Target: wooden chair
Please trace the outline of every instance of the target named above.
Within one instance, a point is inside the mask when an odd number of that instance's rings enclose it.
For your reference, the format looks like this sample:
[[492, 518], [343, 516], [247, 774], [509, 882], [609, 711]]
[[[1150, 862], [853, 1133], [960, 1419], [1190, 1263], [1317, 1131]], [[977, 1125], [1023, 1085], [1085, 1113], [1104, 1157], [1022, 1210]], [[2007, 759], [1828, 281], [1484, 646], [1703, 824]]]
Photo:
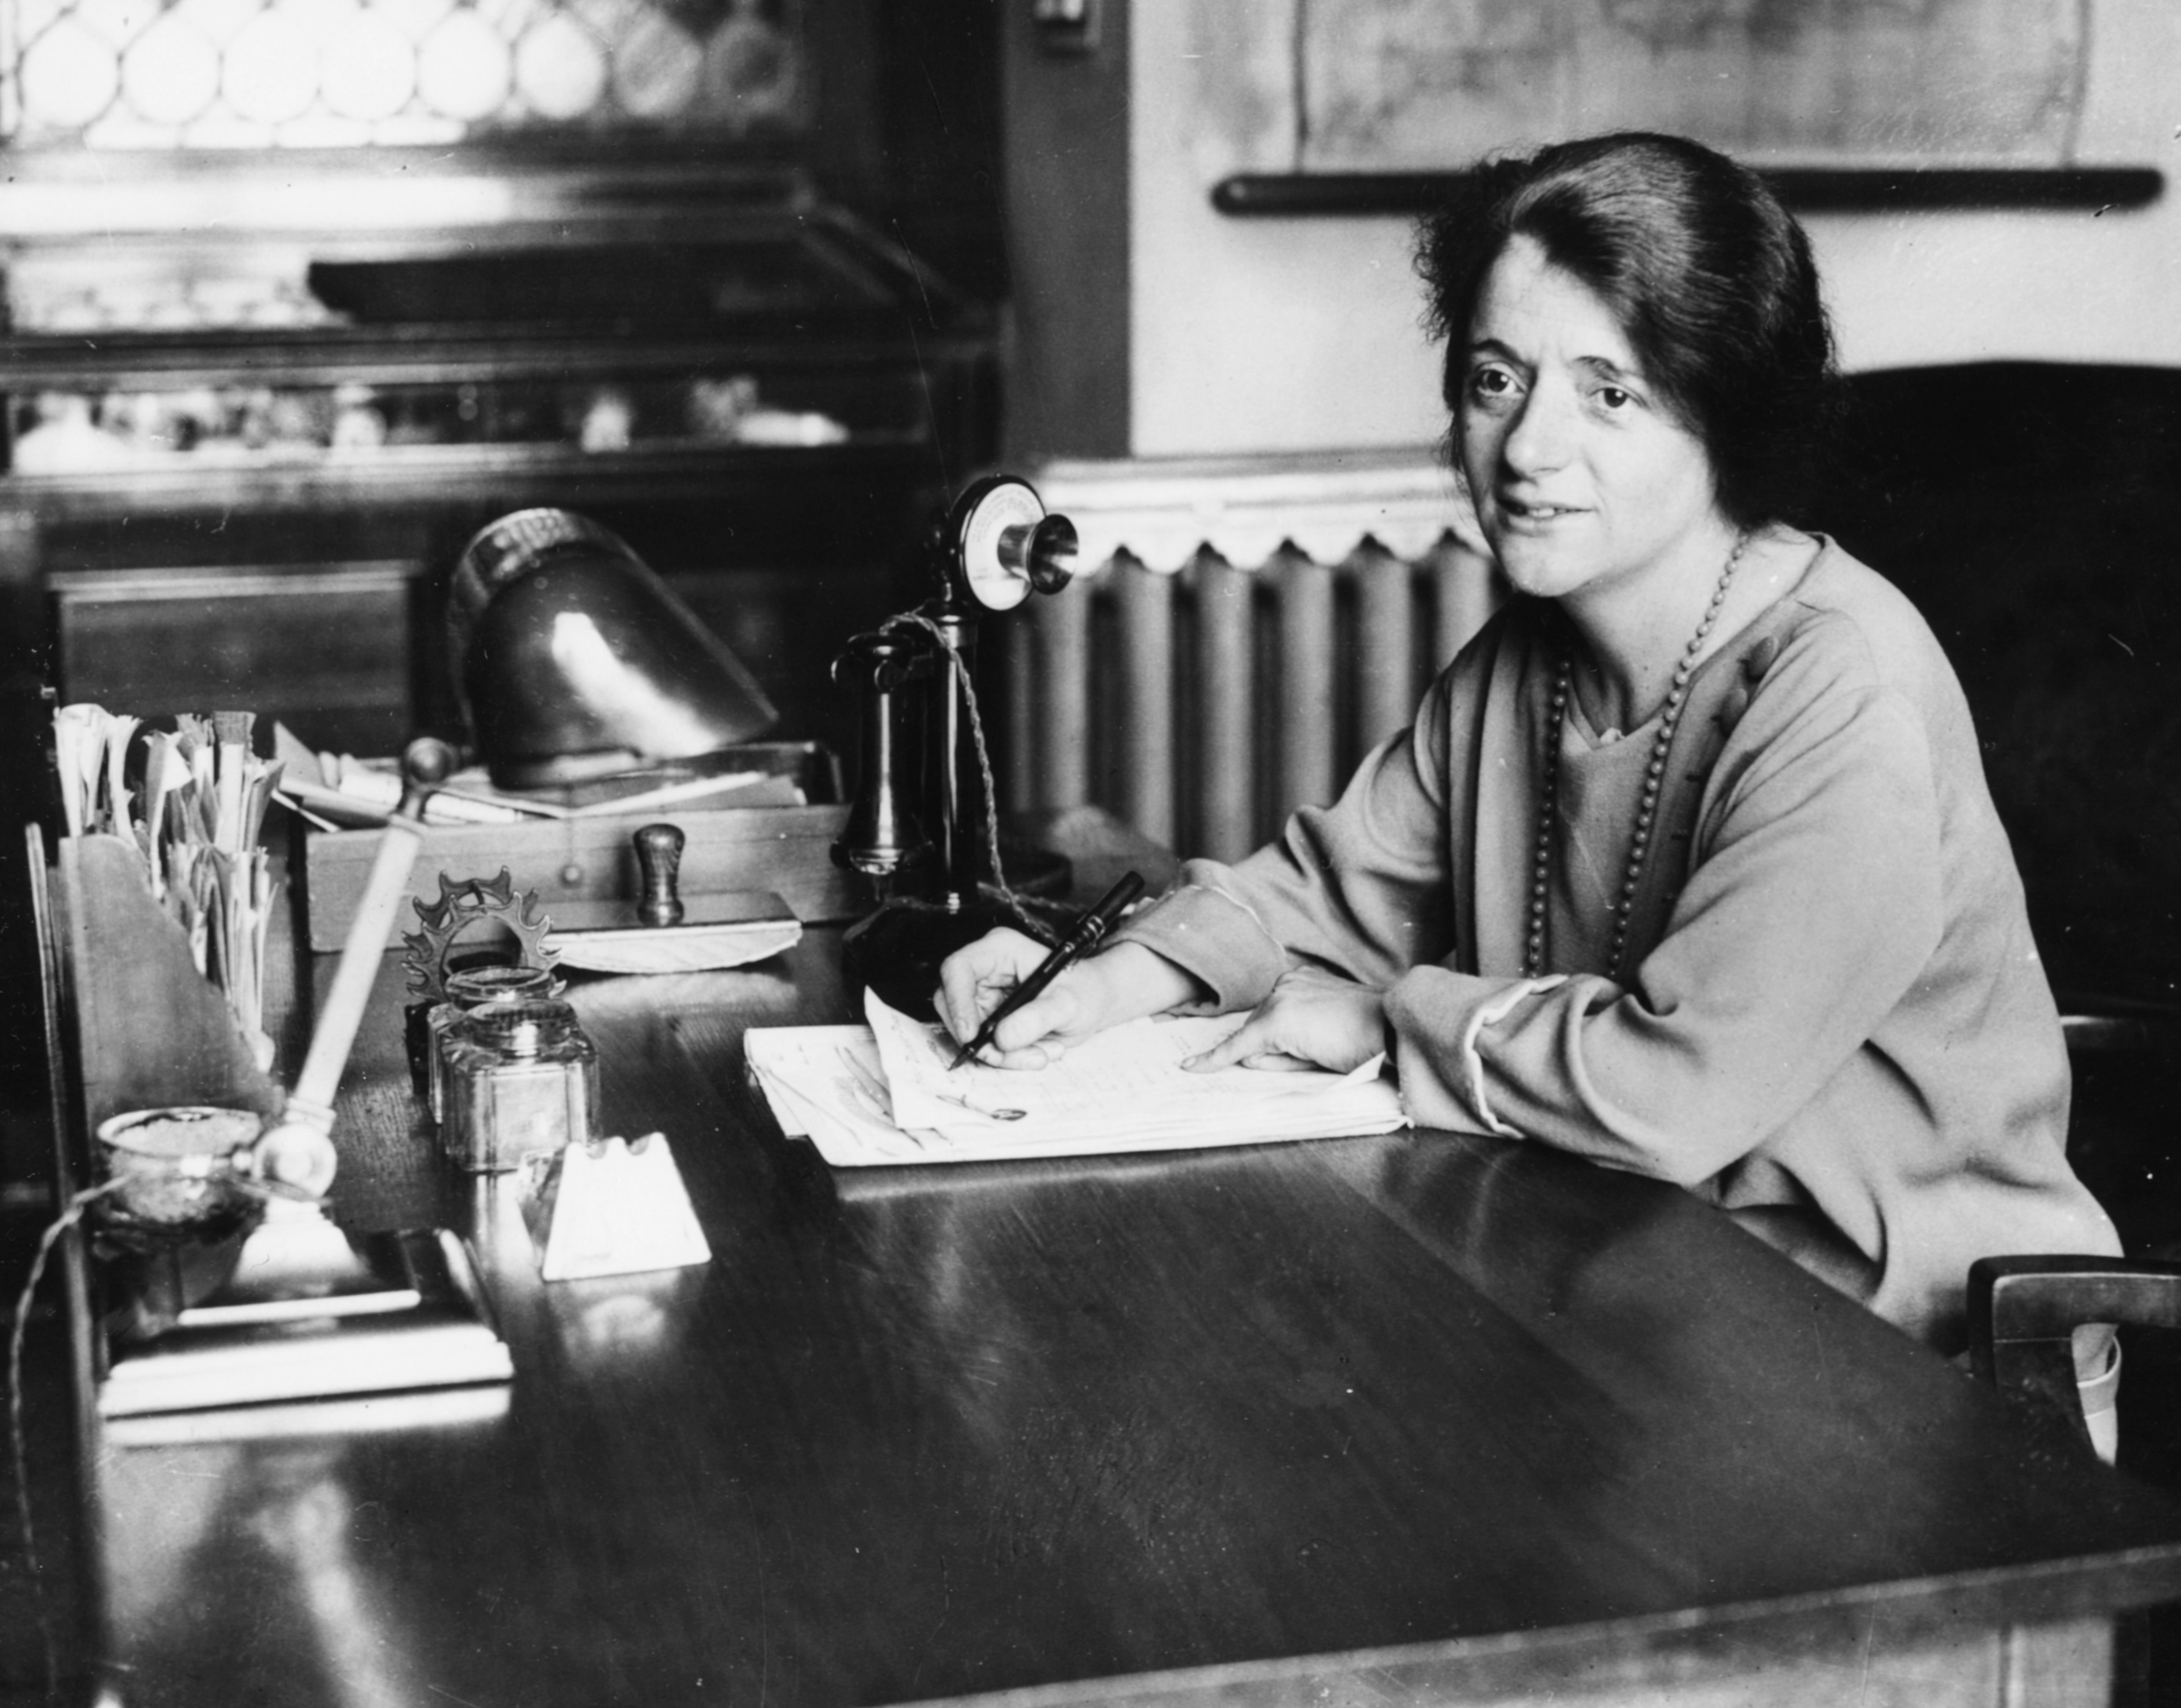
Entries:
[[[2181, 1332], [2181, 1263], [2069, 1255], [2012, 1255], [1981, 1259], [1970, 1267], [1968, 1292], [1971, 1365], [1977, 1376], [2057, 1417], [2085, 1443], [2090, 1437], [2079, 1400], [2072, 1335], [2078, 1326], [2098, 1323]], [[2170, 1459], [2176, 1457], [2170, 1431], [2137, 1430]], [[2131, 1454], [2139, 1463], [2149, 1456]]]

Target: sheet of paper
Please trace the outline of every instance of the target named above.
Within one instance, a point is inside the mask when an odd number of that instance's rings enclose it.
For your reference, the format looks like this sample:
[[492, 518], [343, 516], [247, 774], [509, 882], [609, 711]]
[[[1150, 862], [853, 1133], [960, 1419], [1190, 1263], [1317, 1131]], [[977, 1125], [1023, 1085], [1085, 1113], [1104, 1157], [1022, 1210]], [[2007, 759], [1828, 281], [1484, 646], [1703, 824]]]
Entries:
[[745, 1036], [748, 1064], [786, 1135], [809, 1139], [830, 1163], [848, 1165], [926, 1160], [927, 1138], [903, 1131], [892, 1120], [874, 1039], [867, 1026], [751, 1028]]
[[[1185, 1073], [1179, 1062], [1225, 1037], [1238, 1022], [1232, 1017], [1138, 1022], [1073, 1051], [1054, 1067], [1030, 1073], [969, 1066], [950, 1075], [951, 1048], [930, 1028], [876, 1004], [878, 1026], [753, 1028], [745, 1035], [749, 1066], [786, 1132], [808, 1138], [830, 1165], [849, 1167], [1179, 1150], [1389, 1132], [1406, 1124], [1396, 1091], [1372, 1062], [1347, 1076], [1236, 1068], [1209, 1076]], [[967, 1079], [984, 1088], [975, 1107], [956, 1085]]]
[[1210, 1073], [1188, 1072], [1180, 1064], [1229, 1036], [1240, 1022], [1234, 1017], [1146, 1018], [1073, 1045], [1060, 1061], [1038, 1072], [1010, 1071], [972, 1064], [952, 1070], [954, 1044], [936, 1026], [915, 1022], [867, 994], [866, 1002], [897, 1123], [931, 1130], [950, 1142], [1002, 1147], [1011, 1154], [1033, 1154], [1041, 1147], [1074, 1151], [1256, 1142], [1388, 1129], [1403, 1123], [1397, 1093], [1377, 1078], [1377, 1063], [1347, 1077], [1319, 1071], [1274, 1072], [1237, 1066]]
[[1206, 1120], [1245, 1121], [1289, 1101], [1336, 1094], [1363, 1082], [1321, 1071], [1278, 1072], [1234, 1066], [1211, 1072], [1190, 1072], [1181, 1064], [1224, 1039], [1242, 1022], [1236, 1017], [1140, 1018], [1072, 1045], [1060, 1061], [1034, 1072], [1000, 1069], [973, 1062], [952, 1070], [955, 1044], [940, 1027], [908, 1019], [867, 991], [865, 1005], [899, 1123], [952, 1130], [1013, 1123], [1042, 1128], [1067, 1127], [1087, 1121], [1125, 1127], [1139, 1121], [1179, 1126]]

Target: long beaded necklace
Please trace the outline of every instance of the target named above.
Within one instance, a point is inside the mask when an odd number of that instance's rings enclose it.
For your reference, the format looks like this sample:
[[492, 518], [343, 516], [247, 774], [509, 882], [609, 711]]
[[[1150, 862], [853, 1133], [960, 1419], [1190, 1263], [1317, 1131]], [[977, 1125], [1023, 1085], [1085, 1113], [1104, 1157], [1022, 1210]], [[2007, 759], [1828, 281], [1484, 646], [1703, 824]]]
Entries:
[[[1614, 905], [1613, 933], [1606, 976], [1617, 978], [1627, 943], [1635, 899], [1655, 819], [1659, 796], [1671, 744], [1687, 700], [1687, 687], [1705, 641], [1714, 627], [1749, 539], [1746, 532], [1738, 536], [1694, 633], [1676, 667], [1647, 769], [1623, 880]], [[1551, 855], [1556, 814], [1557, 785], [1572, 677], [1572, 650], [1564, 647], [1560, 653], [1551, 697], [1547, 749], [1542, 778], [1524, 958], [1524, 977], [1540, 978], [1544, 969]]]

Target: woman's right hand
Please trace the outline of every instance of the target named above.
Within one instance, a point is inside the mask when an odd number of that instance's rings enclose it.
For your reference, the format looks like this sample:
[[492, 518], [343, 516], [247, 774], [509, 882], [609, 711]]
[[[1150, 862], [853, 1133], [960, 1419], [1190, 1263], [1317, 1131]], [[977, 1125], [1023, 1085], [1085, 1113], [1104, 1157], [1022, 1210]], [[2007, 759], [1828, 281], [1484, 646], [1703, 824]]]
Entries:
[[[1036, 999], [1002, 1022], [993, 1042], [978, 1058], [987, 1064], [1017, 1069], [1039, 1069], [1060, 1058], [1069, 1044], [1127, 1021], [1179, 1006], [1201, 994], [1195, 979], [1163, 957], [1135, 943], [1123, 943], [1076, 962], [1061, 973]], [[943, 962], [936, 1006], [941, 1021], [958, 1043], [968, 1043], [990, 1013], [1044, 960], [1048, 949], [1021, 932], [1002, 927], [958, 951]]]

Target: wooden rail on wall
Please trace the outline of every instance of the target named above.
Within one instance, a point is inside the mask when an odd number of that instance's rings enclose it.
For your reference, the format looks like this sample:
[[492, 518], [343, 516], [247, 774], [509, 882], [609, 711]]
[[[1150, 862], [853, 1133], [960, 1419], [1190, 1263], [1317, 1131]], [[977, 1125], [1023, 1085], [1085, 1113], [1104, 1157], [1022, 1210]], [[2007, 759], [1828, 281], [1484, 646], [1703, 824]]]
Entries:
[[1499, 596], [1493, 572], [1446, 470], [1427, 451], [1212, 462], [1171, 460], [1052, 464], [1032, 476], [1049, 507], [1070, 515], [1082, 537], [1085, 573], [1061, 597], [1035, 601], [1029, 622], [1004, 626], [1000, 646], [1008, 692], [1008, 799], [1030, 808], [1100, 804], [1178, 852], [1234, 859], [1263, 840], [1295, 806], [1331, 799], [1365, 750], [1406, 724], [1424, 687], [1488, 615]]

